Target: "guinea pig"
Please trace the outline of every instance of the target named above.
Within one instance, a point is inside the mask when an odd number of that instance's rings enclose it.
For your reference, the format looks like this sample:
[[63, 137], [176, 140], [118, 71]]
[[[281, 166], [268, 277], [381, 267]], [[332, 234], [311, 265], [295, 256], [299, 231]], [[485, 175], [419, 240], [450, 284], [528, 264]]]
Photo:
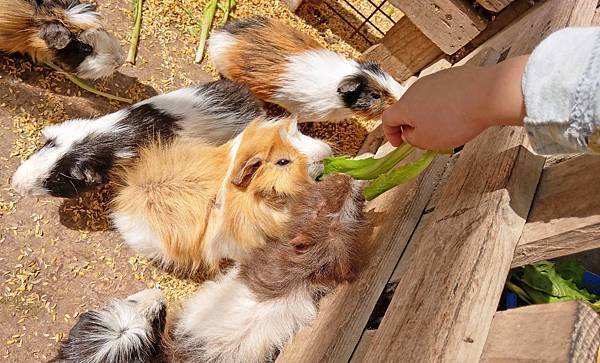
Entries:
[[290, 118], [270, 119], [260, 117], [248, 125], [244, 131], [229, 142], [220, 146], [204, 144], [195, 140], [176, 140], [171, 143], [154, 145], [141, 149], [137, 160], [123, 168], [117, 168], [114, 179], [119, 185], [112, 206], [112, 223], [132, 248], [167, 268], [182, 272], [204, 272], [209, 276], [218, 270], [222, 259], [240, 260], [251, 248], [264, 244], [267, 239], [280, 236], [289, 216], [289, 206], [300, 192], [322, 172], [321, 160], [331, 154], [331, 148], [322, 141], [305, 136], [298, 131], [295, 120]]
[[0, 0], [0, 51], [27, 54], [36, 62], [54, 62], [67, 71], [73, 72], [82, 78], [95, 79], [110, 75], [123, 64], [124, 56], [118, 39], [106, 32], [103, 28], [94, 5], [87, 3], [83, 4], [76, 0]]
[[264, 17], [253, 17], [231, 22], [213, 33], [209, 40], [209, 53], [211, 61], [218, 71], [225, 77], [248, 86], [260, 100], [276, 104], [297, 115], [300, 121], [339, 121], [355, 114], [370, 118], [379, 118], [386, 108], [400, 98], [404, 91], [403, 87], [377, 65], [373, 63], [363, 63], [348, 59], [339, 54], [324, 48], [311, 38], [281, 22]]
[[12, 178], [12, 187], [23, 194], [50, 195], [57, 197], [73, 197], [109, 180], [111, 171], [116, 162], [136, 156], [139, 147], [157, 140], [166, 141], [176, 136], [202, 139], [205, 143], [220, 144], [228, 141], [240, 132], [249, 122], [263, 114], [262, 104], [245, 87], [226, 80], [220, 80], [195, 87], [182, 89], [153, 97], [113, 113], [94, 119], [77, 119], [45, 127], [42, 132], [47, 143], [19, 167]]
[[162, 292], [157, 289], [147, 289], [123, 299], [115, 300], [101, 310], [91, 310], [80, 315], [77, 322], [71, 330], [67, 339], [61, 344], [58, 355], [49, 362], [62, 363], [153, 363], [166, 362], [162, 345], [165, 337], [166, 317], [166, 305]]
[[[290, 207], [291, 217], [284, 233], [261, 247], [256, 248], [218, 280], [204, 283], [193, 297], [185, 303], [183, 309], [166, 329], [154, 321], [164, 321], [164, 313], [157, 309], [151, 310], [157, 315], [139, 313], [127, 320], [131, 324], [119, 325], [112, 322], [125, 320], [117, 316], [118, 308], [107, 309], [95, 326], [78, 322], [72, 330], [59, 355], [65, 357], [64, 350], [71, 352], [82, 361], [97, 362], [101, 360], [83, 360], [87, 357], [97, 357], [100, 350], [104, 357], [132, 357], [141, 358], [127, 362], [214, 362], [271, 362], [302, 327], [310, 324], [316, 318], [320, 298], [342, 283], [351, 282], [358, 274], [363, 258], [361, 239], [366, 222], [362, 210], [361, 184], [344, 175], [333, 175], [319, 183], [306, 186]], [[107, 343], [106, 335], [114, 339], [112, 331], [105, 326], [118, 326], [125, 335], [136, 328], [137, 334], [129, 345]], [[141, 337], [152, 337], [163, 336], [162, 344], [153, 338], [149, 338], [145, 356], [140, 355]], [[100, 334], [91, 342], [79, 341], [91, 335], [86, 329], [95, 331], [101, 327], [110, 334]], [[113, 303], [126, 305], [124, 309], [130, 309], [131, 298]], [[113, 358], [100, 361], [107, 363], [123, 362]], [[148, 310], [135, 308], [135, 312]], [[145, 300], [137, 300], [140, 305]]]

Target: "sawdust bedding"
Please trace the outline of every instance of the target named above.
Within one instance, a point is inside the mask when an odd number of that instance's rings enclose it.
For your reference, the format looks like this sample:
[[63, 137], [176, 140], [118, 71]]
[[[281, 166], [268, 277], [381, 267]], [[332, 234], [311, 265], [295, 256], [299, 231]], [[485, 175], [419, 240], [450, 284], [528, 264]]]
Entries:
[[[124, 105], [88, 94], [67, 81], [64, 77], [43, 67], [33, 65], [22, 56], [0, 56], [0, 215], [0, 322], [0, 360], [8, 362], [25, 362], [44, 361], [52, 357], [58, 343], [68, 331], [80, 313], [90, 308], [104, 305], [113, 297], [122, 297], [146, 287], [160, 286], [164, 290], [172, 308], [197, 289], [199, 281], [178, 278], [158, 269], [126, 247], [115, 232], [111, 231], [106, 216], [112, 191], [109, 185], [74, 200], [22, 197], [9, 189], [10, 177], [20, 162], [32, 154], [42, 141], [41, 129], [46, 125], [78, 117], [92, 117], [116, 110]], [[194, 21], [185, 13], [184, 7], [199, 15], [206, 1], [186, 0], [144, 0], [142, 30], [137, 64], [123, 66], [118, 73], [94, 84], [99, 89], [138, 100], [160, 93], [209, 80], [216, 75], [210, 63], [192, 65], [197, 37]], [[308, 1], [293, 15], [279, 0], [240, 0], [231, 15], [238, 18], [259, 14], [278, 18], [312, 36], [326, 47], [355, 58], [370, 45], [362, 37], [355, 33], [322, 2]], [[374, 127], [373, 122], [359, 120], [342, 123], [310, 125], [303, 127], [308, 134], [328, 140], [338, 152], [349, 154], [356, 153], [368, 131]], [[130, 2], [126, 0], [101, 0], [98, 7], [110, 31], [120, 38], [124, 50], [128, 44], [131, 20]], [[338, 10], [352, 11], [342, 0], [329, 2]], [[366, 1], [354, 0], [354, 5], [360, 9], [371, 5]], [[378, 34], [367, 31], [367, 36], [376, 41]], [[393, 9], [386, 9], [391, 15], [396, 16]], [[215, 24], [221, 23], [218, 12]]]

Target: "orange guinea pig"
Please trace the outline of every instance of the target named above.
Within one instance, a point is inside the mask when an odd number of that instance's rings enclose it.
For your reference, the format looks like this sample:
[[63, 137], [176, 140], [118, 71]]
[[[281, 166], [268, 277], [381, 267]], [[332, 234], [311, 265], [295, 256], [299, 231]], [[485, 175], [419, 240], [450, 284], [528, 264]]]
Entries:
[[282, 235], [284, 225], [289, 219], [289, 204], [321, 173], [323, 158], [331, 154], [331, 148], [322, 141], [305, 136], [298, 131], [295, 120], [288, 118], [270, 120], [259, 118], [249, 124], [245, 130], [234, 139], [219, 147], [193, 141], [179, 140], [167, 145], [155, 145], [142, 149], [133, 165], [118, 169], [115, 179], [122, 184], [114, 201], [112, 220], [130, 246], [152, 259], [156, 259], [167, 267], [189, 272], [204, 271], [210, 274], [217, 271], [221, 259], [240, 259], [253, 247], [263, 245], [265, 241]]

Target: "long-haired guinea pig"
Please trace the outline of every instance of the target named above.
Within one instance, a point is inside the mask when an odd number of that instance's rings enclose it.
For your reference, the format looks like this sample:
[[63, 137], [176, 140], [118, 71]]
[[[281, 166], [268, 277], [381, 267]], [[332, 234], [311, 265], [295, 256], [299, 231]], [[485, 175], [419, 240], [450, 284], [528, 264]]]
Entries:
[[[360, 185], [346, 176], [334, 175], [315, 185], [307, 186], [291, 206], [291, 219], [283, 235], [254, 250], [220, 279], [204, 283], [196, 294], [186, 304], [172, 326], [165, 333], [163, 325], [151, 323], [159, 319], [145, 313], [146, 324], [135, 323], [136, 326], [145, 326], [146, 330], [139, 331], [138, 337], [163, 336], [163, 343], [148, 339], [154, 346], [146, 350], [156, 355], [136, 362], [196, 362], [271, 362], [301, 328], [311, 323], [317, 314], [319, 299], [339, 285], [353, 280], [359, 271], [363, 259], [361, 237], [365, 223]], [[115, 344], [108, 346], [100, 335], [94, 349], [85, 351], [87, 355], [95, 357], [97, 351], [112, 351], [112, 357], [139, 356], [140, 339], [136, 339], [128, 346]], [[62, 350], [77, 351], [78, 341], [73, 336], [88, 337], [81, 323], [77, 323]], [[103, 314], [104, 321], [97, 322], [102, 328], [119, 319]], [[107, 363], [122, 362], [113, 359], [101, 361]], [[122, 331], [129, 332], [129, 327], [121, 326]], [[137, 316], [131, 322], [138, 322]]]
[[209, 40], [209, 53], [211, 61], [219, 72], [225, 77], [248, 86], [258, 98], [278, 105], [297, 115], [300, 121], [340, 121], [354, 114], [370, 118], [377, 118], [405, 92], [401, 85], [374, 63], [360, 63], [324, 48], [308, 36], [278, 21], [264, 17], [254, 17], [227, 23], [222, 29], [213, 33]]
[[115, 300], [105, 307], [99, 310], [91, 310], [80, 315], [78, 320], [71, 330], [67, 339], [62, 343], [57, 356], [49, 362], [56, 363], [157, 363], [166, 361], [163, 355], [164, 350], [162, 346], [165, 331], [167, 310], [165, 300], [161, 291], [157, 289], [147, 289], [123, 299]]
[[196, 87], [180, 89], [169, 93], [153, 97], [113, 113], [94, 119], [77, 119], [45, 127], [42, 132], [47, 143], [19, 167], [11, 180], [14, 189], [24, 194], [41, 195], [50, 195], [58, 197], [72, 197], [108, 180], [113, 167], [118, 160], [131, 158], [137, 155], [139, 147], [156, 140], [167, 141], [175, 136], [197, 138], [207, 143], [220, 144], [227, 142], [244, 129], [249, 122], [263, 114], [262, 105], [245, 87], [226, 80], [220, 80]]
[[288, 207], [305, 186], [314, 183], [313, 179], [322, 172], [321, 160], [331, 154], [330, 146], [321, 141], [305, 136], [298, 131], [295, 120], [288, 118], [270, 120], [262, 117], [250, 123], [242, 133], [226, 144], [219, 146], [208, 145], [194, 140], [177, 140], [165, 145], [154, 145], [141, 149], [137, 160], [123, 168], [117, 168], [114, 179], [120, 186], [113, 201], [112, 210], [113, 223], [131, 247], [166, 267], [183, 272], [205, 272], [209, 275], [217, 271], [222, 259], [240, 260], [252, 247], [264, 244], [266, 240], [281, 235], [283, 226], [289, 217]]
[[22, 53], [31, 56], [34, 61], [43, 62], [53, 61], [64, 69], [76, 73], [80, 78], [96, 79], [109, 75], [122, 65], [124, 58], [118, 39], [104, 30], [93, 5], [87, 3], [83, 4], [76, 0], [0, 0], [0, 51], [11, 53]]

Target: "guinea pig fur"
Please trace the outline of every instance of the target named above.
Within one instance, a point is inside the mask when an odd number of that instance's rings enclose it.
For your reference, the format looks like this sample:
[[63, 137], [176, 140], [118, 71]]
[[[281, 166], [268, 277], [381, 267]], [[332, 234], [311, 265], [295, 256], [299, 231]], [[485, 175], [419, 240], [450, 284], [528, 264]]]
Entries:
[[103, 28], [95, 8], [92, 4], [83, 4], [76, 0], [0, 0], [0, 51], [11, 53], [21, 53], [29, 55], [36, 62], [55, 62], [64, 69], [76, 73], [80, 78], [96, 79], [109, 75], [123, 64], [124, 56], [118, 39], [106, 32]]
[[48, 195], [59, 197], [72, 197], [108, 180], [113, 167], [118, 160], [135, 157], [139, 147], [156, 140], [166, 141], [174, 137], [197, 138], [207, 143], [220, 144], [227, 142], [242, 130], [249, 122], [263, 114], [262, 105], [245, 87], [226, 80], [220, 80], [196, 87], [180, 89], [169, 93], [153, 97], [113, 113], [94, 119], [77, 119], [45, 127], [42, 132], [47, 143], [19, 167], [12, 178], [12, 187], [23, 194]]
[[264, 17], [253, 17], [227, 23], [222, 29], [213, 32], [209, 40], [209, 53], [211, 61], [219, 72], [225, 77], [248, 86], [258, 98], [278, 105], [297, 115], [300, 121], [340, 121], [354, 114], [369, 118], [378, 118], [386, 108], [400, 98], [404, 91], [402, 86], [376, 64], [356, 62], [324, 48], [308, 36], [278, 21]]
[[121, 185], [113, 202], [113, 223], [131, 247], [168, 268], [184, 272], [216, 272], [222, 259], [240, 260], [249, 249], [264, 244], [267, 239], [281, 235], [283, 226], [289, 217], [288, 206], [305, 186], [314, 183], [313, 179], [322, 172], [321, 160], [331, 154], [330, 146], [321, 141], [305, 136], [298, 131], [295, 121], [289, 118], [270, 120], [261, 117], [249, 124], [240, 135], [224, 145], [216, 146], [182, 140], [164, 145], [154, 145], [140, 150], [139, 158], [125, 168], [117, 169], [115, 180]]
[[[164, 337], [161, 345], [154, 339], [147, 339], [152, 343], [143, 360], [130, 360], [137, 362], [242, 362], [271, 362], [301, 328], [311, 323], [317, 314], [319, 298], [341, 284], [352, 281], [359, 271], [363, 257], [361, 239], [365, 224], [360, 184], [347, 176], [333, 175], [322, 182], [305, 187], [291, 207], [291, 218], [283, 235], [254, 250], [219, 279], [204, 283], [196, 294], [184, 305], [183, 309], [164, 332], [164, 325], [151, 322], [165, 320], [146, 313], [130, 318], [131, 326], [119, 325], [126, 335], [132, 326], [141, 327], [136, 337]], [[80, 321], [75, 325], [61, 351], [77, 352], [78, 338], [91, 335], [84, 329], [98, 329]], [[141, 357], [137, 338], [130, 345], [112, 344], [110, 348], [111, 357], [135, 356]], [[78, 358], [97, 357], [100, 350], [106, 352], [107, 344], [100, 334], [96, 343], [87, 345], [92, 349], [79, 350]], [[107, 308], [96, 325], [101, 327], [118, 325], [112, 322], [124, 320], [114, 316], [117, 309]], [[129, 306], [131, 299], [119, 301]], [[113, 358], [105, 363], [121, 362]]]
[[151, 363], [165, 362], [163, 343], [166, 324], [166, 305], [162, 292], [157, 289], [147, 289], [123, 299], [113, 301], [101, 310], [92, 310], [80, 315], [78, 321], [71, 330], [67, 339], [62, 343], [57, 356], [49, 362], [62, 363]]

